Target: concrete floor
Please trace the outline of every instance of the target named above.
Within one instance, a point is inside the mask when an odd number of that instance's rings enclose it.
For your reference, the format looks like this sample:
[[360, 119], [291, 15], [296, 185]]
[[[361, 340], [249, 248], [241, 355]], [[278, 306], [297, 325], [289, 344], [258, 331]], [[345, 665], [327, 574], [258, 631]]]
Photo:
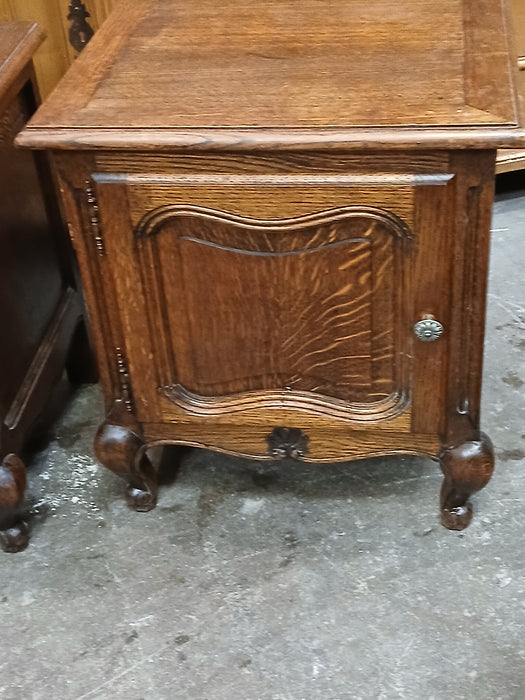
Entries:
[[495, 442], [498, 460], [493, 482], [474, 499], [475, 519], [463, 533], [448, 532], [438, 524], [437, 501], [441, 478], [437, 464], [420, 458], [389, 458], [318, 467], [289, 462], [268, 466], [198, 451], [188, 453], [175, 483], [162, 487], [158, 508], [144, 515], [126, 509], [121, 480], [97, 465], [92, 453], [92, 436], [102, 413], [98, 386], [84, 387], [74, 396], [49, 445], [37, 456], [30, 472], [30, 491], [47, 502], [48, 512], [35, 519], [31, 544], [25, 552], [0, 558], [0, 699], [5, 700], [123, 699], [128, 700], [414, 700], [523, 700], [525, 696], [525, 551], [522, 538], [525, 527], [525, 293], [525, 190], [498, 198], [495, 210], [482, 423]]

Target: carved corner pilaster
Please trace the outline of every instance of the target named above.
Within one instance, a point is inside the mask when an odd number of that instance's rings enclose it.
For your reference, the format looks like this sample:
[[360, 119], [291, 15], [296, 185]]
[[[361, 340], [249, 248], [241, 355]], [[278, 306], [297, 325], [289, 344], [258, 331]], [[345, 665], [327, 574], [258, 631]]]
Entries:
[[97, 458], [102, 464], [127, 482], [126, 498], [129, 505], [135, 510], [145, 512], [155, 507], [158, 488], [156, 470], [148, 458], [141, 424], [136, 417], [129, 375], [127, 359], [122, 348], [114, 347], [114, 361], [117, 371], [114, 389], [115, 396], [105, 419], [100, 426], [95, 437], [94, 447]]
[[119, 385], [120, 392], [120, 397], [126, 410], [130, 414], [134, 414], [134, 405], [130, 380], [127, 359], [123, 351], [119, 346], [115, 350], [117, 364]]
[[86, 196], [88, 205], [90, 221], [90, 225], [97, 251], [99, 256], [105, 256], [105, 251], [104, 241], [100, 226], [98, 201], [94, 190], [90, 182], [86, 180]]

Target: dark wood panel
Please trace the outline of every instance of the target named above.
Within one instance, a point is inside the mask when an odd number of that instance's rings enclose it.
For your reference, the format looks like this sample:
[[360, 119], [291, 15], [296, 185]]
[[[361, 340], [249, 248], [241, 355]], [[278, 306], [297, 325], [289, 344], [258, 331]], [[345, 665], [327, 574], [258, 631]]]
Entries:
[[0, 190], [2, 194], [2, 205], [0, 209], [0, 256], [2, 272], [0, 276], [0, 326], [2, 330], [2, 341], [0, 345], [0, 366], [10, 370], [2, 374], [0, 386], [0, 408], [7, 410], [18, 388], [20, 379], [27, 370], [62, 293], [62, 281], [57, 272], [59, 268], [59, 259], [53, 232], [49, 226], [45, 203], [33, 152], [15, 151], [12, 141], [14, 137], [30, 115], [30, 93], [26, 90], [15, 97], [0, 119]]
[[2, 333], [0, 348], [0, 545], [8, 552], [20, 551], [28, 544], [28, 527], [21, 513], [25, 484], [25, 469], [19, 455], [37, 418], [49, 418], [46, 412], [53, 387], [68, 363], [69, 352], [82, 317], [81, 301], [73, 285], [74, 276], [68, 256], [69, 248], [58, 210], [51, 174], [44, 155], [17, 151], [13, 145], [14, 136], [36, 108], [36, 96], [31, 58], [43, 35], [32, 24], [20, 23], [13, 26], [0, 26], [0, 326]]

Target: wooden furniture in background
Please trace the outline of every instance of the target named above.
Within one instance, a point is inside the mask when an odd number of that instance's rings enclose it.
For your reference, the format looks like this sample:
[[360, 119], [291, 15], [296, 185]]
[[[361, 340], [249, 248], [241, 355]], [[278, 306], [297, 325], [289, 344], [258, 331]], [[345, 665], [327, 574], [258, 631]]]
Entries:
[[318, 463], [375, 455], [410, 453], [439, 457], [445, 477], [441, 495], [442, 523], [452, 529], [463, 529], [471, 519], [470, 494], [486, 485], [494, 468], [491, 441], [478, 429], [487, 265], [496, 148], [525, 145], [514, 93], [513, 68], [500, 0], [376, 0], [313, 0], [298, 4], [293, 1], [168, 3], [157, 0], [124, 0], [80, 56], [56, 92], [19, 137], [19, 144], [51, 151], [88, 299], [107, 413], [95, 440], [100, 461], [128, 481], [128, 501], [138, 510], [149, 510], [157, 500], [157, 476], [146, 455], [149, 446], [169, 444], [193, 445], [267, 461], [289, 456]]
[[21, 511], [25, 485], [25, 469], [19, 453], [33, 423], [46, 407], [53, 385], [63, 370], [76, 331], [82, 318], [82, 305], [73, 284], [67, 236], [59, 216], [51, 175], [44, 155], [14, 149], [13, 139], [35, 110], [37, 98], [31, 58], [44, 37], [35, 24], [20, 22], [0, 26], [0, 326], [2, 337], [0, 344], [0, 543], [6, 551], [18, 551], [27, 545], [28, 533]]
[[[522, 100], [525, 105], [525, 4], [524, 0], [510, 0], [510, 5], [513, 31], [514, 45], [514, 49], [518, 56], [518, 67], [519, 71], [518, 80], [518, 89]], [[525, 148], [518, 149], [507, 149], [498, 151], [496, 171], [498, 174], [523, 169], [525, 166]]]
[[[88, 22], [93, 31], [97, 30], [118, 0], [85, 0], [81, 3], [69, 0], [3, 0], [0, 4], [0, 22], [24, 20], [38, 23], [45, 30], [46, 38], [34, 58], [36, 76], [42, 98], [48, 95], [69, 67], [78, 53], [79, 46], [75, 49], [71, 42], [70, 35], [76, 16], [78, 19], [78, 12], [72, 11], [77, 6], [84, 6], [89, 14]], [[73, 37], [79, 37], [78, 26], [73, 31]]]

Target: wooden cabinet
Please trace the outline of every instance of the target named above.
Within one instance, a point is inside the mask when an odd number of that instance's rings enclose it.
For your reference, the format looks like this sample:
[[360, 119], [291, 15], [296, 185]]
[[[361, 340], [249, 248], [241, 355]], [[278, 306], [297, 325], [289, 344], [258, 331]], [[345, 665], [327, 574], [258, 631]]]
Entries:
[[525, 98], [525, 4], [520, 0], [511, 0], [510, 4], [514, 43], [514, 48], [518, 55], [519, 78], [518, 87], [524, 100]]
[[13, 139], [34, 111], [36, 104], [31, 58], [44, 37], [35, 24], [15, 23], [0, 26], [0, 326], [2, 333], [0, 348], [0, 543], [8, 552], [25, 548], [28, 539], [27, 530], [19, 512], [25, 485], [25, 470], [19, 456], [20, 450], [35, 420], [45, 409], [52, 386], [63, 370], [75, 331], [81, 319], [82, 309], [74, 284], [68, 253], [67, 238], [60, 219], [47, 161], [43, 155], [14, 149]]
[[[513, 40], [514, 54], [517, 55], [518, 69], [518, 91], [522, 104], [522, 109], [525, 109], [525, 3], [521, 0], [510, 0], [510, 5], [513, 34]], [[497, 164], [497, 173], [503, 173], [523, 169], [525, 166], [525, 149], [520, 148], [518, 149], [507, 149], [498, 151]]]
[[[487, 263], [496, 148], [525, 144], [514, 100], [500, 2], [411, 0], [405, 3], [325, 0], [255, 3], [170, 3], [144, 0], [123, 2], [85, 50], [58, 89], [19, 138], [22, 145], [51, 150], [88, 298], [107, 412], [94, 443], [101, 462], [128, 480], [128, 502], [140, 511], [154, 507], [157, 493], [156, 473], [146, 457], [149, 446], [184, 443], [268, 461], [289, 456], [318, 463], [394, 453], [426, 454], [440, 459], [445, 478], [441, 497], [442, 521], [447, 527], [461, 529], [470, 521], [469, 495], [486, 484], [493, 470], [493, 447], [478, 427]], [[388, 65], [390, 81], [381, 80]]]

